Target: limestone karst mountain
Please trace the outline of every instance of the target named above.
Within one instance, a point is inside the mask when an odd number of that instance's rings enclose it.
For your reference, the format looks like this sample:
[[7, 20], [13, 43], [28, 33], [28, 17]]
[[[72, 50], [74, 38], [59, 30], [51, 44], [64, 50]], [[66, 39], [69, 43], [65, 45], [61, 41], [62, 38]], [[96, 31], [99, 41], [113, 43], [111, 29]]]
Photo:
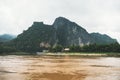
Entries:
[[99, 44], [108, 44], [116, 42], [118, 42], [114, 39], [113, 39], [106, 35], [103, 35], [95, 33], [89, 34], [85, 29], [74, 22], [71, 21], [63, 17], [60, 17], [56, 18], [53, 24], [54, 25], [49, 25], [45, 24], [42, 22], [34, 22], [32, 26], [28, 28], [29, 29], [25, 31], [24, 30], [22, 34], [18, 35], [16, 39], [13, 40], [13, 42], [16, 48], [20, 49], [21, 50], [27, 51], [28, 50], [33, 50], [37, 51], [38, 50], [42, 50], [43, 47], [52, 47], [58, 44], [59, 45], [61, 45], [65, 47], [73, 45], [77, 45], [80, 46], [92, 44], [94, 43]]

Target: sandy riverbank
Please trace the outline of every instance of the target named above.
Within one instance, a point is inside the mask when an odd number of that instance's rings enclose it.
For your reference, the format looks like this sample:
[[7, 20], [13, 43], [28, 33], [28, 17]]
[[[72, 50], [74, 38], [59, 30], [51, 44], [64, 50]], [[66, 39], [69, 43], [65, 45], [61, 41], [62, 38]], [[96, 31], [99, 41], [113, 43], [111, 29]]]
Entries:
[[111, 56], [115, 57], [113, 56], [118, 57], [120, 57], [120, 53], [62, 53], [58, 52], [60, 53], [46, 53], [43, 55], [54, 56], [89, 56], [98, 57], [96, 56], [100, 57], [98, 56], [102, 57], [100, 56], [104, 57]]

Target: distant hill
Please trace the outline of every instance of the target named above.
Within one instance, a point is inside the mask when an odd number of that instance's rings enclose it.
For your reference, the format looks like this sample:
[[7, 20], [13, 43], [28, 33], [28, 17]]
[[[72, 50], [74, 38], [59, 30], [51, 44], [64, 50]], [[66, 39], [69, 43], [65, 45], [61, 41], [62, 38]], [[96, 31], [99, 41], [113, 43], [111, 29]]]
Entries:
[[92, 33], [90, 34], [94, 40], [94, 43], [99, 44], [108, 44], [117, 42], [117, 40], [112, 38], [105, 34], [96, 33]]
[[96, 43], [97, 44], [109, 44], [117, 42], [117, 40], [113, 39], [110, 37], [106, 35], [104, 35], [97, 33], [93, 33], [89, 34], [85, 29], [74, 22], [71, 21], [63, 17], [60, 17], [56, 18], [53, 24], [54, 25], [49, 25], [45, 24], [42, 22], [34, 22], [32, 26], [27, 29], [29, 30], [23, 31], [23, 33], [17, 36], [17, 38], [12, 41], [15, 47], [18, 49], [25, 51], [30, 51], [28, 50], [35, 51], [39, 51], [43, 49], [44, 48], [57, 46], [55, 45], [61, 45], [65, 47], [73, 45], [80, 46], [92, 44]]
[[11, 40], [17, 37], [14, 35], [6, 34], [2, 34], [4, 35], [0, 35], [0, 42], [6, 42]]

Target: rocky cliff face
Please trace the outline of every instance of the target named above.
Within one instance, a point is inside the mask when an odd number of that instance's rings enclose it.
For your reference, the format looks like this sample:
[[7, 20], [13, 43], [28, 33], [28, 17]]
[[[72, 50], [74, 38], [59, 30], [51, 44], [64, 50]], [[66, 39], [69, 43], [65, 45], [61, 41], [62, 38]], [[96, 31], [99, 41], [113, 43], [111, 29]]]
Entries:
[[62, 17], [59, 17], [58, 19], [57, 17], [54, 23], [53, 26], [56, 30], [56, 33], [57, 43], [63, 45], [63, 46], [78, 45], [82, 46], [83, 45], [92, 43], [93, 40], [92, 39], [88, 32], [80, 26], [73, 22], [69, 21], [69, 20]]
[[[65, 47], [73, 45], [83, 46], [84, 45], [88, 45], [93, 43], [104, 43], [102, 44], [106, 43], [106, 41], [106, 39], [102, 40], [102, 42], [101, 41], [101, 37], [104, 38], [106, 37], [102, 37], [105, 35], [102, 35], [98, 36], [94, 34], [90, 34], [83, 28], [74, 22], [72, 22], [69, 20], [63, 17], [58, 17], [53, 24], [54, 25], [47, 25], [42, 22], [34, 22], [33, 25], [21, 34], [15, 39], [14, 39], [13, 43], [14, 41], [15, 47], [16, 47], [21, 50], [27, 50], [32, 49], [36, 51], [38, 51], [40, 48], [45, 47], [50, 47], [50, 46], [52, 47], [56, 45], [57, 44], [61, 45]], [[109, 41], [107, 41], [109, 43], [117, 42], [116, 40], [112, 39], [113, 38], [107, 38], [107, 40], [109, 39]]]

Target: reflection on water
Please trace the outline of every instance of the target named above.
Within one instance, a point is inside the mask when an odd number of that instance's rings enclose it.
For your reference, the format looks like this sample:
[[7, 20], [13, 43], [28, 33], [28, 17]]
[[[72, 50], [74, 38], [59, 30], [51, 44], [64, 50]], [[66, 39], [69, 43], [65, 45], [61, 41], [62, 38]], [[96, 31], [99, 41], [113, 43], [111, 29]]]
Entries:
[[84, 57], [60, 56], [0, 56], [0, 80], [120, 80], [120, 58], [110, 57]]

